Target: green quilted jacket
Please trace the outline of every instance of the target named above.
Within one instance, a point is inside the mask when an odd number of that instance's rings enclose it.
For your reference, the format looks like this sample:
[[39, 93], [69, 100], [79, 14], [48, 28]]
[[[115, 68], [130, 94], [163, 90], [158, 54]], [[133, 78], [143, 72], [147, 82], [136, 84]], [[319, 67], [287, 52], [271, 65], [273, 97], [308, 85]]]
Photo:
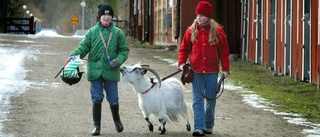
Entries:
[[[101, 26], [99, 21], [97, 24], [88, 30], [83, 39], [79, 44], [77, 48], [72, 52], [71, 52], [70, 56], [80, 55], [80, 58], [83, 58], [88, 55], [87, 68], [87, 81], [95, 80], [102, 77], [104, 80], [111, 81], [116, 81], [116, 82], [120, 81], [120, 66], [127, 60], [129, 52], [127, 45], [126, 38], [122, 30], [118, 28], [112, 23], [110, 27], [106, 28]], [[108, 53], [111, 60], [117, 60], [119, 64], [114, 68], [111, 67], [107, 61], [106, 56], [106, 50], [104, 45], [98, 32], [101, 31], [106, 43], [108, 43], [109, 36], [112, 30], [113, 32], [112, 37], [110, 42], [108, 46]]]

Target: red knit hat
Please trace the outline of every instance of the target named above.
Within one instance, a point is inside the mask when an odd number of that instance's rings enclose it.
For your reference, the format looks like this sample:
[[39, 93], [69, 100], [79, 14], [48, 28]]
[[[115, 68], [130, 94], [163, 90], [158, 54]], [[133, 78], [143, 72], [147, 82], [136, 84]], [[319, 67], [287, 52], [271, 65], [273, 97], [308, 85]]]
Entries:
[[213, 18], [213, 6], [209, 3], [205, 1], [200, 1], [197, 6], [196, 9], [195, 13], [196, 15], [199, 14], [206, 16], [208, 18]]

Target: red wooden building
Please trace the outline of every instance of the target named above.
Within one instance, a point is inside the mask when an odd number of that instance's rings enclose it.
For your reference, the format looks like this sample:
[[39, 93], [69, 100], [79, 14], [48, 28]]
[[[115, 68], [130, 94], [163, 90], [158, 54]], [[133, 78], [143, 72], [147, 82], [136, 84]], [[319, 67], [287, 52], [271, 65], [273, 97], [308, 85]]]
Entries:
[[[200, 0], [130, 0], [130, 12], [129, 14], [134, 38], [140, 41], [145, 42], [156, 45], [178, 45], [183, 35], [186, 30], [192, 23], [195, 18], [195, 9], [197, 5]], [[228, 0], [205, 0], [213, 4], [214, 8], [214, 19], [218, 21], [224, 28], [228, 37], [230, 48], [232, 53], [240, 53], [241, 48], [240, 29], [240, 25], [241, 19], [240, 17], [241, 5], [240, 1]]]
[[319, 2], [318, 0], [242, 0], [241, 28], [242, 40], [242, 59], [247, 60], [266, 66], [275, 71], [290, 76], [299, 80], [305, 81], [319, 85], [320, 52], [319, 33], [320, 35], [319, 27], [320, 23]]
[[[320, 86], [320, 4], [319, 0], [205, 0], [213, 4], [214, 9], [213, 11], [214, 19], [220, 23], [225, 29], [230, 48], [230, 53], [235, 54], [239, 54], [243, 60], [247, 60], [265, 66], [274, 71], [284, 74], [302, 81], [306, 81]], [[200, 0], [129, 0], [130, 10], [129, 15], [134, 38], [142, 42], [146, 42], [156, 45], [179, 45], [185, 31], [192, 23], [195, 18], [194, 12], [197, 4]]]

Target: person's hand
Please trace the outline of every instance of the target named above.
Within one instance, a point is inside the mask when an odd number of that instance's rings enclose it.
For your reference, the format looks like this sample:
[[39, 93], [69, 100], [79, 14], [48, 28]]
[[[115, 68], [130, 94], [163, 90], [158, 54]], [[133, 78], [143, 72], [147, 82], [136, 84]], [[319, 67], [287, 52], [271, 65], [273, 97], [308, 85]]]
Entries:
[[225, 71], [223, 71], [223, 75], [225, 76], [226, 79], [228, 77], [229, 73]]
[[179, 66], [178, 67], [179, 70], [184, 70], [184, 67], [185, 63], [184, 63]]
[[111, 62], [109, 63], [111, 66], [111, 67], [115, 68], [114, 67], [118, 66], [119, 63], [115, 60], [111, 60], [113, 61], [109, 61]]
[[77, 58], [76, 56], [69, 56], [67, 59], [68, 62]]

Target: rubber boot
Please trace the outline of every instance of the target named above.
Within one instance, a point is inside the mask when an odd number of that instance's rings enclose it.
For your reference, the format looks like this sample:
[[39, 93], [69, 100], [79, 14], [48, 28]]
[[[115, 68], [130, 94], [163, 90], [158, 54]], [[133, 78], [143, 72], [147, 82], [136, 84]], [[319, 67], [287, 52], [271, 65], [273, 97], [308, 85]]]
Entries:
[[94, 128], [91, 134], [93, 136], [95, 136], [100, 135], [101, 119], [101, 104], [93, 104], [92, 110], [93, 116]]
[[123, 126], [120, 119], [119, 112], [119, 104], [115, 104], [117, 105], [110, 105], [111, 113], [112, 111], [113, 120], [115, 124], [115, 127], [118, 132], [122, 132], [123, 130]]

